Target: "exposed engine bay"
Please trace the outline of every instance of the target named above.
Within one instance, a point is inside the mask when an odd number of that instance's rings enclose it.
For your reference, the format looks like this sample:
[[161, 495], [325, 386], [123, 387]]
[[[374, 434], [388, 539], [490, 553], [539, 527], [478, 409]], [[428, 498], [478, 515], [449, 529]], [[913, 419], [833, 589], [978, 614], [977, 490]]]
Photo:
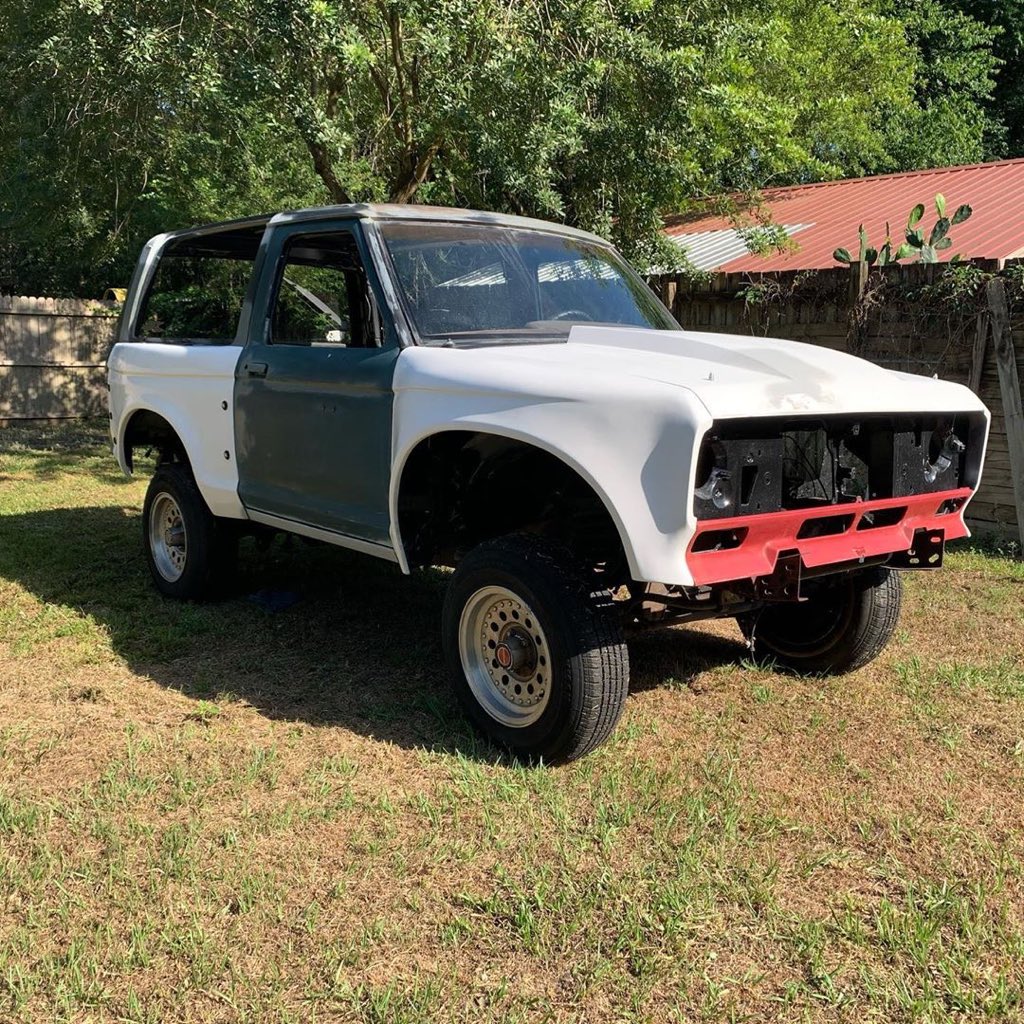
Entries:
[[766, 419], [716, 423], [705, 437], [700, 451], [693, 508], [698, 519], [724, 518], [941, 492], [975, 484], [985, 431], [984, 416], [972, 413], [943, 416], [864, 416], [823, 419]]

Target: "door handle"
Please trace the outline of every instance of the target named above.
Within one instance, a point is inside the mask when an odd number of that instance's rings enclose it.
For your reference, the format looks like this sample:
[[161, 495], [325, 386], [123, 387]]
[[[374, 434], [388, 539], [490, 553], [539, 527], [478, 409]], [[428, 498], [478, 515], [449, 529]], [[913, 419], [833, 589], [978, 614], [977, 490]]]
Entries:
[[268, 364], [264, 362], [248, 362], [245, 367], [248, 377], [263, 378], [267, 376], [268, 368]]

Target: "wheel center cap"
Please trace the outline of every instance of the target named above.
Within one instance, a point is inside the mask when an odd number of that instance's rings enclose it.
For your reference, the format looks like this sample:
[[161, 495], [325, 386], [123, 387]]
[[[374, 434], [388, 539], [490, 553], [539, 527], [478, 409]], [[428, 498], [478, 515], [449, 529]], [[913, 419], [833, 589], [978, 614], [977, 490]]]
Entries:
[[524, 636], [517, 628], [513, 628], [503, 634], [493, 652], [493, 657], [503, 671], [510, 672], [518, 676], [531, 674], [536, 657], [534, 645], [528, 636]]

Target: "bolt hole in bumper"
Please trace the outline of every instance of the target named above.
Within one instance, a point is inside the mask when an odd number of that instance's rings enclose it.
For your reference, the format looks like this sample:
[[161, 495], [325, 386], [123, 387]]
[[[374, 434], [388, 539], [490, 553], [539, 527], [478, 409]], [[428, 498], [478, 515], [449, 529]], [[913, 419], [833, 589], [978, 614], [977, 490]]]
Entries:
[[[797, 552], [807, 569], [910, 552], [915, 546], [915, 536], [940, 534], [946, 542], [969, 535], [962, 512], [973, 491], [967, 487], [898, 498], [741, 516], [700, 522], [687, 550], [687, 563], [698, 586], [771, 575], [782, 552]], [[901, 560], [900, 567], [932, 568], [941, 563], [941, 543], [936, 558]]]

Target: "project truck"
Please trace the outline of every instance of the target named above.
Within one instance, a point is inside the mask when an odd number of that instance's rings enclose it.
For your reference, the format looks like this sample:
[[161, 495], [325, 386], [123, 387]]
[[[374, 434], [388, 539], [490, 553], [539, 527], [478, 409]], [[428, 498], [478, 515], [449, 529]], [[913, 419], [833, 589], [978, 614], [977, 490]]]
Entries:
[[609, 737], [623, 709], [629, 683], [628, 629], [716, 618], [735, 618], [755, 657], [804, 673], [843, 673], [864, 665], [880, 653], [897, 627], [903, 570], [939, 567], [946, 541], [967, 536], [963, 512], [979, 482], [989, 422], [986, 407], [963, 385], [893, 371], [826, 348], [787, 341], [682, 330], [637, 273], [602, 238], [553, 224], [485, 213], [409, 206], [350, 205], [290, 212], [160, 234], [144, 246], [108, 364], [113, 448], [126, 474], [140, 448], [159, 454], [144, 506], [143, 541], [154, 584], [168, 597], [200, 600], [223, 582], [242, 532], [290, 532], [396, 563], [404, 574], [425, 566], [452, 566], [441, 622], [445, 669], [468, 716], [484, 732], [525, 759], [551, 762], [581, 757]]

